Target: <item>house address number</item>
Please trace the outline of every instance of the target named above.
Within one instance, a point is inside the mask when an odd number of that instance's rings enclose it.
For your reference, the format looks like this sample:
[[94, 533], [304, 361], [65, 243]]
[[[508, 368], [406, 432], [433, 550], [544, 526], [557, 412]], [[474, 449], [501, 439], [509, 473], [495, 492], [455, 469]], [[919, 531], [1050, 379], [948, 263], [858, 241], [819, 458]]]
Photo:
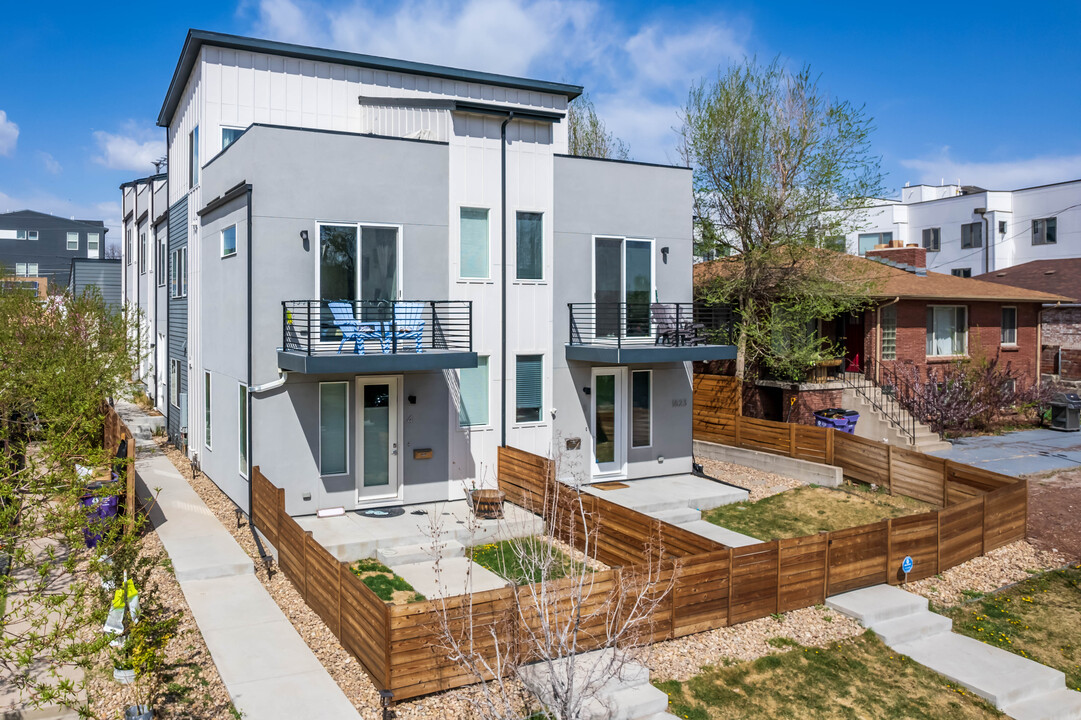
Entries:
[[677, 398], [672, 400], [672, 407], [687, 407], [687, 398]]

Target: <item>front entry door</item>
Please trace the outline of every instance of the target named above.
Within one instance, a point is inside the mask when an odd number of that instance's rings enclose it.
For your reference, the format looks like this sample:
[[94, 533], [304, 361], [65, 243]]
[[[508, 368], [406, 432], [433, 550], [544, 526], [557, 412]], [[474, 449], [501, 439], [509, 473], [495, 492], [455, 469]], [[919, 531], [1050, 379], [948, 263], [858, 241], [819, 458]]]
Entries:
[[369, 504], [375, 502], [399, 498], [400, 472], [401, 464], [399, 450], [400, 439], [399, 402], [400, 377], [366, 377], [357, 379], [356, 403], [357, 431], [356, 445], [358, 454], [357, 470], [358, 504]]
[[624, 401], [626, 390], [626, 368], [594, 368], [592, 375], [591, 408], [591, 427], [593, 450], [593, 475], [621, 474], [625, 467], [625, 439], [626, 435]]

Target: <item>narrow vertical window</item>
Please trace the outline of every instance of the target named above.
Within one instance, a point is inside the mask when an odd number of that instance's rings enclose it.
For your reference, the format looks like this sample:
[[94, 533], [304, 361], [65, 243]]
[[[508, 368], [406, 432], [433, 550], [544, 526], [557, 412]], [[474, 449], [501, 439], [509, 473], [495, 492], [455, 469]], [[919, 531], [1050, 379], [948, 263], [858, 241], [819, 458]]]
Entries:
[[543, 381], [542, 368], [543, 355], [521, 355], [516, 357], [516, 422], [522, 423], [531, 422], [539, 422], [541, 417]]
[[487, 209], [461, 208], [460, 213], [460, 277], [470, 279], [487, 279], [489, 275], [489, 213]]
[[652, 430], [651, 419], [652, 371], [644, 370], [642, 371], [633, 371], [631, 381], [631, 403], [632, 447], [649, 447], [652, 443], [651, 434]]
[[189, 187], [193, 188], [199, 184], [199, 129], [197, 125], [189, 134]]
[[147, 242], [147, 234], [145, 232], [140, 233], [139, 256], [139, 268], [140, 274], [146, 274], [147, 264], [147, 259], [149, 250]]
[[1001, 310], [1002, 317], [1001, 326], [1001, 344], [1006, 345], [1016, 345], [1017, 341], [1017, 308], [1010, 306], [1008, 307], [1004, 306]]
[[238, 469], [241, 475], [246, 478], [248, 477], [248, 432], [249, 428], [248, 413], [248, 388], [243, 385], [238, 385], [238, 432], [239, 458]]
[[100, 233], [87, 233], [87, 249], [89, 258], [95, 259], [100, 257]]
[[169, 362], [169, 392], [170, 406], [179, 407], [179, 361], [172, 358]]
[[880, 312], [881, 332], [881, 360], [896, 360], [896, 344], [897, 322], [896, 305], [889, 305], [882, 308]]
[[477, 368], [464, 368], [459, 371], [460, 404], [459, 413], [459, 427], [484, 426], [489, 424], [489, 357], [479, 357]]
[[157, 240], [157, 261], [158, 285], [162, 286], [166, 284], [167, 278], [168, 253], [167, 246], [167, 232], [158, 235]]
[[326, 382], [319, 385], [320, 443], [319, 449], [320, 475], [342, 475], [348, 471], [348, 406], [347, 402], [348, 392], [348, 382]]
[[132, 262], [132, 247], [131, 236], [132, 232], [130, 228], [126, 228], [125, 233], [124, 250], [125, 264], [130, 265]]
[[516, 278], [520, 280], [539, 280], [543, 278], [543, 240], [542, 213], [518, 212], [516, 219]]
[[208, 450], [212, 448], [211, 440], [212, 436], [211, 403], [212, 405], [211, 380], [211, 376], [210, 372], [204, 372], [204, 402], [205, 424], [205, 432], [204, 443]]
[[236, 254], [236, 226], [235, 224], [223, 229], [221, 236], [221, 257], [227, 257]]

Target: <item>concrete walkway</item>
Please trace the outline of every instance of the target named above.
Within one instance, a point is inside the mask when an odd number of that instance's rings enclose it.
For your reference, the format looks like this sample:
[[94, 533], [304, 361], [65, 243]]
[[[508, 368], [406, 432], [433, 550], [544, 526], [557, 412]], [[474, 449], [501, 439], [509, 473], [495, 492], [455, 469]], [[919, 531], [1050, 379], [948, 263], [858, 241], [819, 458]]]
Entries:
[[158, 497], [150, 516], [171, 560], [177, 578], [234, 705], [245, 717], [271, 720], [310, 717], [357, 720], [360, 716], [255, 576], [253, 562], [166, 457], [155, 450], [136, 460], [138, 491], [141, 497]]
[[1064, 673], [969, 637], [951, 633], [952, 622], [949, 618], [930, 612], [927, 599], [890, 586], [880, 585], [835, 596], [826, 600], [828, 606], [855, 619], [875, 632], [885, 644], [986, 699], [1007, 715], [1018, 720], [1081, 720], [1081, 693], [1066, 689]]
[[758, 539], [729, 530], [701, 519], [702, 511], [733, 503], [745, 501], [749, 498], [749, 491], [694, 475], [687, 474], [671, 476], [617, 481], [627, 487], [612, 487], [605, 489], [606, 483], [582, 486], [583, 491], [622, 506], [678, 526], [731, 547], [738, 547], [760, 543]]
[[1064, 432], [1047, 429], [1039, 429], [1007, 433], [1002, 435], [970, 437], [953, 440], [953, 446], [951, 450], [929, 453], [937, 456], [1013, 476], [1027, 475], [1059, 470], [1081, 469], [1081, 432]]

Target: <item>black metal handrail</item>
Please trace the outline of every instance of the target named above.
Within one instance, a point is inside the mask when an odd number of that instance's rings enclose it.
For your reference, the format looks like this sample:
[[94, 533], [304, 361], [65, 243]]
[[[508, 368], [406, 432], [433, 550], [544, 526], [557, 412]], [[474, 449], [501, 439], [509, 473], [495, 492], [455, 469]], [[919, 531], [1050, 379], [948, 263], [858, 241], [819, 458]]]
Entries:
[[612, 302], [608, 303], [568, 303], [569, 317], [569, 344], [574, 345], [593, 345], [615, 347], [652, 345], [664, 346], [730, 345], [734, 334], [733, 315], [728, 306], [685, 302], [679, 303], [665, 302], [643, 303]]
[[862, 397], [897, 429], [911, 441], [915, 442], [917, 419], [903, 407], [899, 395], [904, 389], [888, 382], [880, 385], [875, 379], [880, 376], [879, 371], [880, 365], [873, 357], [864, 361], [865, 368], [853, 370], [847, 369], [841, 375], [844, 384]]
[[443, 300], [358, 301], [351, 300], [297, 300], [282, 302], [283, 318], [282, 350], [310, 355], [361, 354], [394, 354], [434, 352], [472, 352], [472, 301]]

